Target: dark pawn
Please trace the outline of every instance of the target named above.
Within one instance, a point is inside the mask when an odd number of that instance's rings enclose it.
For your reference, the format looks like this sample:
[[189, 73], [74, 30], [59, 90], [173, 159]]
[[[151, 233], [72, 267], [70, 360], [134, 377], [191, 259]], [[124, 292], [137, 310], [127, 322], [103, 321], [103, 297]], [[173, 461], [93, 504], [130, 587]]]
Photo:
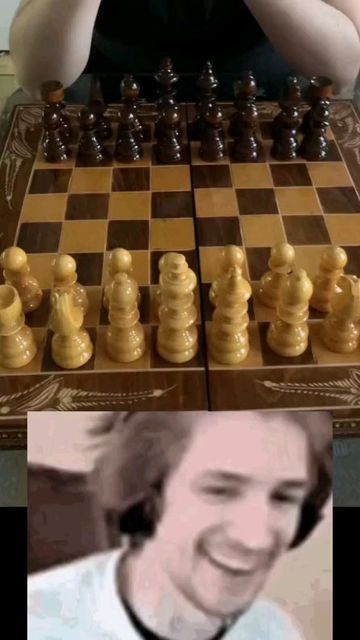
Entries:
[[69, 159], [71, 156], [71, 151], [67, 146], [64, 140], [64, 137], [60, 128], [61, 124], [60, 114], [56, 107], [48, 105], [44, 111], [43, 122], [45, 130], [42, 145], [43, 153], [47, 162], [52, 163], [57, 163]]
[[329, 106], [329, 100], [325, 99], [323, 100], [319, 100], [313, 110], [312, 119], [312, 127], [309, 133], [305, 134], [300, 147], [300, 153], [306, 160], [310, 161], [323, 160], [327, 158], [329, 150], [329, 146], [327, 138], [327, 131], [329, 124], [329, 117], [330, 113]]
[[223, 119], [223, 114], [221, 109], [218, 104], [213, 104], [204, 115], [207, 125], [207, 129], [200, 145], [199, 155], [203, 160], [212, 162], [220, 160], [224, 158], [224, 153], [225, 147], [223, 139], [223, 131], [222, 127]]
[[69, 142], [72, 137], [72, 130], [70, 120], [64, 111], [65, 107], [64, 98], [65, 93], [62, 83], [58, 81], [46, 81], [41, 86], [41, 96], [44, 102], [58, 111], [59, 117], [59, 126], [64, 142]]
[[232, 156], [235, 161], [246, 162], [255, 162], [258, 160], [261, 148], [260, 142], [257, 140], [256, 131], [258, 123], [258, 111], [255, 103], [253, 100], [243, 106], [242, 110], [238, 112], [238, 120], [237, 125], [239, 128], [239, 133], [235, 137], [232, 150]]
[[159, 137], [158, 142], [155, 148], [155, 152], [159, 163], [168, 164], [179, 163], [181, 160], [181, 146], [178, 137], [178, 128], [180, 120], [179, 110], [173, 107], [170, 107], [165, 110], [161, 119], [161, 129], [162, 135]]
[[116, 159], [121, 162], [133, 162], [140, 159], [142, 155], [142, 150], [135, 133], [135, 123], [136, 117], [129, 105], [124, 105], [124, 106], [121, 112], [118, 136], [115, 153]]
[[162, 60], [158, 73], [154, 75], [158, 85], [158, 92], [160, 97], [157, 103], [158, 111], [164, 111], [167, 107], [171, 107], [175, 104], [174, 96], [176, 92], [176, 85], [179, 79], [178, 74], [173, 69], [173, 65], [172, 61], [168, 56]]
[[198, 95], [198, 99], [195, 105], [196, 115], [191, 126], [191, 137], [195, 140], [201, 140], [205, 134], [207, 126], [205, 115], [214, 103], [216, 97], [216, 93], [219, 83], [214, 74], [210, 61], [206, 62], [203, 70], [196, 84], [199, 92]]
[[177, 124], [175, 129], [179, 144], [181, 140], [181, 128], [180, 113], [178, 105], [175, 102], [174, 104], [170, 104], [159, 113], [157, 122], [155, 124], [154, 132], [154, 136], [157, 142], [161, 142], [161, 139], [166, 136], [168, 127], [167, 120], [165, 116], [168, 112], [176, 112], [178, 115], [177, 120]]
[[106, 158], [105, 150], [99, 139], [96, 129], [96, 117], [94, 113], [90, 112], [88, 108], [84, 108], [81, 112], [80, 117], [80, 127], [82, 132], [80, 138], [78, 155], [80, 160], [87, 165], [92, 165], [101, 164]]
[[296, 76], [289, 76], [286, 81], [282, 93], [282, 100], [287, 102], [291, 102], [297, 105], [301, 102], [302, 98], [301, 90], [299, 82]]
[[134, 115], [134, 127], [135, 135], [139, 142], [143, 141], [144, 137], [143, 132], [143, 127], [138, 117], [138, 106], [137, 104], [140, 92], [140, 87], [138, 83], [131, 74], [125, 74], [120, 86], [122, 101], [129, 107], [131, 111]]
[[282, 137], [282, 133], [283, 129], [295, 130], [295, 136], [300, 124], [300, 117], [299, 113], [298, 106], [295, 101], [282, 99], [279, 103], [281, 108], [280, 113], [274, 118], [273, 125], [273, 137], [276, 142]]
[[279, 132], [277, 139], [274, 140], [271, 150], [271, 154], [275, 159], [284, 161], [287, 160], [292, 160], [296, 158], [297, 154], [298, 144], [296, 136], [296, 129], [284, 128]]
[[309, 94], [308, 101], [310, 104], [310, 109], [305, 114], [300, 129], [301, 133], [306, 134], [311, 131], [313, 123], [313, 112], [318, 102], [324, 99], [331, 99], [333, 92], [333, 83], [331, 79], [323, 76], [313, 76], [310, 82], [308, 93]]
[[235, 98], [234, 103], [237, 111], [230, 117], [229, 131], [229, 135], [234, 138], [241, 137], [244, 132], [244, 118], [243, 113], [246, 108], [252, 108], [252, 105], [255, 105], [257, 86], [256, 81], [251, 71], [243, 74], [241, 79], [235, 84]]
[[96, 119], [96, 123], [95, 128], [97, 134], [102, 141], [110, 139], [112, 136], [112, 130], [109, 119], [105, 116], [106, 106], [102, 101], [98, 100], [93, 100], [89, 102], [88, 107], [89, 111], [94, 115]]

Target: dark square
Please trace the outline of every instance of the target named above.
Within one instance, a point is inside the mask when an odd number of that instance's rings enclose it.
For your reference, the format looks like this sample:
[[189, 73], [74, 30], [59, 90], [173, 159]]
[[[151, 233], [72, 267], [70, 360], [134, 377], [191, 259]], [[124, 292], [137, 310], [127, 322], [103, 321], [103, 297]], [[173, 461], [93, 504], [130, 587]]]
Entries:
[[[148, 286], [139, 286], [140, 298], [140, 303], [139, 307], [140, 315], [140, 322], [144, 324], [149, 324], [150, 320], [150, 291]], [[109, 311], [105, 309], [102, 304], [100, 312], [100, 325], [109, 325], [108, 315]]]
[[354, 188], [350, 187], [318, 187], [317, 190], [324, 213], [360, 213], [360, 201]]
[[109, 194], [69, 194], [68, 199], [65, 218], [69, 220], [87, 220], [106, 219], [108, 212]]
[[270, 248], [258, 247], [248, 248], [246, 250], [247, 263], [248, 261], [249, 276], [251, 281], [259, 281], [265, 272], [269, 270], [268, 262], [270, 255]]
[[355, 274], [359, 275], [360, 255], [360, 246], [346, 246], [345, 248], [348, 259], [347, 264], [345, 268], [345, 272], [350, 275]]
[[342, 161], [342, 158], [338, 148], [335, 140], [329, 140], [328, 143], [328, 154], [326, 160], [329, 161]]
[[27, 253], [56, 253], [58, 249], [62, 224], [55, 222], [42, 222], [40, 223], [34, 222], [32, 223], [22, 223], [21, 225], [17, 244]]
[[152, 218], [176, 218], [193, 217], [193, 200], [191, 192], [183, 191], [178, 192], [153, 192], [151, 202], [151, 214]]
[[282, 216], [283, 221], [288, 242], [295, 245], [308, 245], [331, 244], [330, 236], [326, 227], [325, 222], [322, 216], [318, 215], [308, 216], [310, 215], [298, 215], [294, 216]]
[[145, 220], [121, 221], [114, 220], [109, 222], [108, 228], [107, 245], [107, 250], [111, 250], [120, 247], [130, 250], [147, 250], [149, 243], [149, 221]]
[[[159, 272], [158, 265], [160, 258], [164, 255], [164, 251], [152, 251], [150, 255], [150, 272], [151, 284], [156, 285], [159, 281]], [[198, 276], [198, 269], [196, 251], [194, 250], [188, 250], [180, 252], [185, 256], [188, 265]]]
[[311, 179], [306, 164], [302, 163], [296, 163], [292, 164], [288, 163], [280, 163], [276, 164], [269, 164], [275, 187], [305, 186], [311, 186], [312, 184]]
[[102, 274], [104, 257], [103, 253], [81, 253], [77, 254], [72, 254], [72, 255], [76, 262], [78, 279], [79, 283], [85, 286], [100, 286], [102, 281]]
[[239, 213], [245, 215], [249, 215], [256, 214], [260, 215], [269, 214], [278, 214], [278, 209], [275, 197], [274, 191], [271, 189], [236, 189], [236, 194], [238, 203]]
[[150, 173], [148, 167], [139, 167], [133, 168], [114, 168], [113, 172], [112, 191], [146, 191], [150, 190]]
[[67, 193], [70, 179], [72, 173], [71, 169], [46, 169], [42, 170], [35, 170], [32, 179], [29, 190], [29, 194], [65, 193]]
[[43, 297], [39, 308], [30, 313], [26, 314], [26, 324], [31, 327], [41, 328], [47, 326], [49, 318], [50, 308], [50, 290], [43, 290]]
[[200, 246], [221, 246], [231, 244], [238, 245], [242, 245], [242, 240], [240, 231], [239, 218], [237, 217], [220, 217], [218, 218], [212, 217], [210, 218], [197, 218], [196, 223], [198, 242]]
[[295, 357], [283, 357], [273, 352], [268, 345], [266, 337], [270, 323], [258, 322], [261, 348], [263, 361], [265, 366], [280, 366], [289, 367], [294, 366], [316, 364], [311, 348], [310, 341], [305, 351], [302, 355]]
[[[213, 315], [215, 308], [210, 302], [209, 297], [209, 292], [211, 287], [211, 283], [202, 283], [201, 286], [202, 304], [202, 308], [203, 318], [206, 323], [212, 320]], [[248, 301], [248, 314], [250, 320], [255, 320], [255, 317], [253, 304], [253, 300], [251, 297]]]
[[199, 348], [197, 353], [193, 359], [188, 362], [179, 364], [174, 363], [170, 363], [162, 358], [158, 353], [156, 348], [157, 336], [158, 327], [152, 326], [151, 329], [151, 368], [158, 369], [168, 368], [175, 369], [183, 369], [204, 367], [204, 364], [202, 350], [202, 346], [203, 342], [202, 337], [202, 331], [200, 326], [198, 326], [198, 338]]
[[[51, 353], [51, 343], [53, 332], [48, 329], [42, 362], [41, 369], [42, 372], [47, 371], [64, 372], [64, 368], [60, 367], [53, 361]], [[80, 367], [73, 371], [80, 372], [85, 370], [87, 371], [91, 371], [94, 369], [94, 365], [96, 345], [96, 328], [86, 328], [89, 334], [94, 347], [93, 354], [89, 361], [81, 367]]]
[[232, 185], [230, 170], [228, 165], [206, 165], [201, 164], [197, 165], [193, 165], [191, 169], [192, 173], [193, 188], [212, 188], [231, 187]]

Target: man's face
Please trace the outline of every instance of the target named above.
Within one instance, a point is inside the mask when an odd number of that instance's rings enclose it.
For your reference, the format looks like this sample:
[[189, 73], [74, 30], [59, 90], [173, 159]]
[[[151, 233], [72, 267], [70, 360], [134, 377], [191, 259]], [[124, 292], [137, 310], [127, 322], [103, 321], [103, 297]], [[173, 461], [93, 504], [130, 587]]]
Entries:
[[252, 418], [250, 414], [216, 413], [200, 415], [195, 426], [195, 435], [181, 462], [168, 481], [164, 495], [164, 509], [153, 542], [159, 563], [174, 587], [194, 605], [208, 614], [221, 617], [240, 613], [249, 607], [262, 587], [274, 563], [287, 548], [293, 539], [298, 525], [303, 501], [308, 489], [309, 475], [308, 446], [305, 432], [297, 425], [281, 419], [256, 416]]

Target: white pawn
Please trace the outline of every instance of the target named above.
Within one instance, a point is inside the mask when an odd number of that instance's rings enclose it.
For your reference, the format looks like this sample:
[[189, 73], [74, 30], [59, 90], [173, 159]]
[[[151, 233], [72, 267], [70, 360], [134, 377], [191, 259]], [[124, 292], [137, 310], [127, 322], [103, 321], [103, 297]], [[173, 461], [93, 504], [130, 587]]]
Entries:
[[198, 351], [198, 333], [196, 325], [197, 311], [194, 302], [194, 292], [197, 282], [196, 274], [189, 268], [183, 255], [174, 253], [167, 269], [160, 275], [161, 297], [161, 304], [159, 310], [160, 325], [157, 334], [157, 351], [165, 360], [174, 363], [183, 363], [192, 359]]
[[137, 303], [138, 293], [138, 288], [135, 280], [125, 273], [119, 273], [115, 275], [110, 291], [109, 320], [110, 326], [106, 334], [106, 348], [109, 355], [115, 362], [126, 363], [134, 361], [140, 358], [145, 353], [145, 347], [144, 330], [139, 321], [140, 316]]
[[159, 284], [155, 291], [155, 301], [157, 309], [157, 312], [161, 303], [161, 289], [160, 280], [162, 275], [166, 270], [173, 260], [174, 252], [168, 252], [163, 254], [159, 260], [158, 264], [159, 276]]
[[322, 338], [324, 343], [332, 352], [341, 353], [350, 353], [357, 349], [359, 345], [360, 333], [360, 280], [354, 276], [342, 276], [338, 283], [341, 290], [339, 294], [334, 297], [332, 302], [333, 310], [324, 320], [322, 326]]
[[215, 361], [222, 364], [235, 365], [244, 360], [248, 354], [249, 349], [248, 328], [249, 321], [248, 310], [248, 301], [251, 295], [251, 285], [242, 277], [241, 268], [237, 266], [231, 268], [223, 279], [217, 297], [217, 301], [209, 334], [209, 352]]
[[29, 267], [26, 253], [19, 247], [13, 246], [6, 249], [1, 255], [1, 264], [4, 270], [3, 272], [5, 283], [14, 286], [20, 297], [24, 313], [32, 312], [39, 307], [41, 303], [43, 295], [42, 291], [38, 282], [30, 273], [30, 267]]
[[77, 282], [77, 267], [75, 259], [71, 256], [66, 254], [59, 254], [51, 263], [53, 278], [53, 289], [65, 289], [72, 292], [74, 304], [82, 309], [84, 315], [86, 314], [88, 307], [88, 300], [85, 288]]
[[314, 280], [314, 292], [310, 302], [311, 307], [319, 311], [329, 313], [332, 309], [332, 298], [341, 291], [338, 285], [339, 278], [343, 275], [344, 269], [347, 263], [347, 257], [346, 252], [340, 247], [336, 246], [326, 248], [322, 254], [320, 260], [319, 271]]
[[309, 332], [307, 322], [309, 311], [309, 301], [313, 292], [313, 286], [305, 271], [301, 269], [291, 273], [283, 284], [280, 290], [280, 297], [277, 309], [277, 319], [270, 325], [267, 335], [267, 341], [271, 349], [279, 355], [286, 357], [295, 357], [300, 355], [307, 349]]
[[241, 270], [243, 269], [244, 261], [244, 255], [242, 249], [235, 245], [227, 245], [222, 249], [220, 256], [220, 264], [219, 271], [209, 290], [209, 299], [211, 304], [215, 306], [218, 292], [221, 287], [222, 280], [227, 274], [230, 268], [237, 266]]
[[270, 257], [268, 263], [270, 270], [263, 275], [260, 282], [260, 286], [258, 290], [258, 295], [262, 303], [266, 306], [272, 308], [276, 308], [279, 300], [279, 293], [282, 285], [288, 276], [294, 268], [295, 254], [294, 248], [290, 244], [283, 242], [279, 242], [272, 247]]
[[51, 299], [51, 309], [49, 321], [49, 327], [54, 333], [51, 343], [52, 358], [57, 365], [65, 369], [74, 369], [82, 366], [90, 359], [93, 353], [93, 346], [88, 332], [82, 328], [84, 316], [81, 306], [75, 304], [71, 288], [70, 290], [60, 289], [56, 289], [52, 292]]
[[10, 285], [6, 284], [0, 286], [0, 365], [6, 368], [13, 369], [19, 368], [25, 366], [35, 357], [37, 350], [36, 344], [31, 329], [25, 325], [25, 318], [20, 298], [16, 288]]
[[120, 273], [131, 274], [133, 269], [132, 264], [132, 257], [129, 251], [125, 249], [121, 248], [115, 248], [110, 254], [109, 258], [108, 267], [109, 283], [105, 286], [103, 300], [103, 304], [105, 309], [109, 309], [110, 294], [112, 283], [116, 274]]

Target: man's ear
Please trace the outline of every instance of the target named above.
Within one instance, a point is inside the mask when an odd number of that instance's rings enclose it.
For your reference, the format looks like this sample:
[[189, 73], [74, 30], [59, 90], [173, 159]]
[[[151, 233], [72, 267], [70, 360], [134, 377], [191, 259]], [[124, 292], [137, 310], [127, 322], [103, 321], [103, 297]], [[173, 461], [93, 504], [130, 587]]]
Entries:
[[157, 523], [161, 516], [162, 509], [161, 507], [162, 501], [160, 493], [156, 490], [151, 490], [143, 499], [139, 501], [119, 516], [119, 528], [122, 533], [133, 536], [151, 537], [155, 532]]

